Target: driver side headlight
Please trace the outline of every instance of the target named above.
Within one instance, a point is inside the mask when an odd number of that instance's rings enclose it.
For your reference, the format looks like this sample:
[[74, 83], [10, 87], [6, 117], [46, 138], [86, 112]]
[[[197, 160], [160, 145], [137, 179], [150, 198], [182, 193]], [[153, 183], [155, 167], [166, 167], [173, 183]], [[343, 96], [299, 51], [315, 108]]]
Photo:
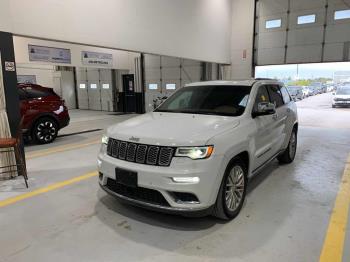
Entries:
[[209, 158], [213, 152], [214, 146], [205, 146], [201, 147], [181, 147], [177, 148], [176, 153], [175, 151], [175, 156], [180, 157], [188, 157], [194, 160], [198, 159], [202, 159]]
[[108, 143], [109, 137], [105, 135], [102, 136], [102, 142], [101, 140], [102, 144], [103, 144], [107, 145]]

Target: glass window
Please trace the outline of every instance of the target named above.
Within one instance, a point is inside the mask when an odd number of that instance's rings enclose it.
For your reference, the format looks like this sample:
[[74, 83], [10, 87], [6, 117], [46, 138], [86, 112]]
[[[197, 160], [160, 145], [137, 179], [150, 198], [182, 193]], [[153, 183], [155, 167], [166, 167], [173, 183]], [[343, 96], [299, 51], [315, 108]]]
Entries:
[[158, 84], [153, 83], [148, 85], [149, 90], [157, 90], [158, 88]]
[[310, 14], [312, 15], [308, 15], [298, 16], [298, 20], [297, 21], [298, 25], [304, 24], [315, 23], [316, 21], [316, 15], [314, 14]]
[[246, 102], [251, 90], [251, 86], [211, 86], [193, 86], [183, 87], [166, 100], [156, 111], [161, 112], [183, 113], [196, 114], [218, 115], [231, 116], [238, 116], [243, 114], [246, 107]]
[[348, 10], [341, 10], [335, 11], [334, 16], [334, 18], [335, 20], [350, 19], [350, 9], [346, 9]]
[[90, 88], [93, 89], [97, 89], [97, 84], [90, 84]]
[[168, 84], [166, 84], [166, 89], [169, 90], [175, 90], [176, 88], [176, 84], [170, 83]]
[[80, 84], [79, 87], [81, 89], [85, 89], [86, 87], [86, 85], [84, 84]]
[[109, 89], [110, 85], [108, 84], [103, 84], [102, 87], [104, 89]]
[[271, 102], [275, 104], [276, 108], [280, 107], [280, 106], [284, 105], [284, 103], [281, 91], [277, 85], [270, 85], [267, 87]]
[[254, 106], [254, 107], [253, 111], [257, 111], [258, 107], [258, 104], [264, 102], [270, 102], [268, 91], [267, 92], [266, 86], [263, 86], [259, 87], [255, 101]]
[[45, 97], [50, 95], [50, 94], [44, 91], [39, 90], [35, 89], [27, 89], [25, 90], [27, 98], [30, 99]]
[[282, 23], [282, 20], [280, 19], [275, 19], [273, 20], [267, 20], [265, 26], [268, 29], [277, 28], [281, 27]]
[[285, 104], [289, 103], [291, 100], [291, 99], [286, 87], [284, 86], [280, 87], [280, 88], [283, 98]]

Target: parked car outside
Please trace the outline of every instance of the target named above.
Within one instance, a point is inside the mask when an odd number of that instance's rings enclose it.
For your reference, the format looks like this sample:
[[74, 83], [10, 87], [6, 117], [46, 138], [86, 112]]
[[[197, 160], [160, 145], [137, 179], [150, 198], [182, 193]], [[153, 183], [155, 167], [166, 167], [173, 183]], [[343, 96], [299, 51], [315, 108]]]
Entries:
[[24, 135], [31, 138], [37, 143], [41, 144], [50, 143], [57, 137], [58, 131], [69, 124], [70, 119], [67, 107], [66, 108], [64, 100], [54, 92], [52, 88], [48, 88], [32, 84], [18, 84], [18, 89], [20, 101], [20, 112], [23, 119], [23, 125], [22, 127]]
[[238, 215], [243, 205], [247, 188], [248, 179], [259, 172], [264, 166], [277, 157], [280, 163], [291, 163], [296, 155], [298, 126], [296, 105], [281, 82], [273, 80], [248, 80], [246, 81], [214, 81], [189, 84], [177, 91], [154, 111], [131, 119], [108, 128], [102, 139], [102, 145], [98, 157], [99, 183], [103, 189], [123, 202], [150, 209], [171, 213], [204, 215], [211, 214], [223, 219], [231, 219]]
[[338, 87], [338, 88], [333, 94], [332, 108], [339, 107], [349, 107], [350, 105], [350, 85], [346, 85], [344, 86]]
[[291, 96], [294, 101], [301, 100], [303, 99], [303, 91], [301, 86], [287, 86], [289, 92]]
[[302, 86], [303, 99], [309, 97], [311, 95], [311, 91], [309, 87], [305, 86]]

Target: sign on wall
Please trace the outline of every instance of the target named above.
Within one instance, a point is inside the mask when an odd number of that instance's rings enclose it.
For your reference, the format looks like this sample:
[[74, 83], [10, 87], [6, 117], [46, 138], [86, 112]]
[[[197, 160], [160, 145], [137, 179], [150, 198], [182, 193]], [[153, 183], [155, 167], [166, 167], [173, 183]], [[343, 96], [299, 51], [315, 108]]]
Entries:
[[71, 53], [70, 49], [58, 48], [42, 46], [30, 45], [28, 45], [29, 61], [38, 61], [54, 63], [61, 63], [70, 64], [71, 62]]
[[36, 76], [34, 75], [17, 75], [17, 82], [20, 83], [25, 83], [36, 84]]
[[112, 67], [113, 65], [113, 55], [111, 54], [94, 52], [84, 51], [83, 50], [81, 54], [82, 58], [82, 64], [85, 65], [92, 65], [103, 66]]

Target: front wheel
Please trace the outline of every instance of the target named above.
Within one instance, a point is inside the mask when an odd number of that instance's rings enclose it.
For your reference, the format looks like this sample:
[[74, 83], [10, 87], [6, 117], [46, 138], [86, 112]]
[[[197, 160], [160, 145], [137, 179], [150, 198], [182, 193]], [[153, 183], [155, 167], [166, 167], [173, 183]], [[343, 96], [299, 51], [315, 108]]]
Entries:
[[217, 217], [222, 219], [229, 220], [235, 218], [239, 214], [244, 202], [246, 193], [247, 181], [247, 168], [244, 162], [239, 158], [235, 158], [229, 165], [226, 171], [222, 181], [215, 206], [213, 211], [213, 215]]
[[32, 137], [37, 143], [42, 144], [50, 143], [56, 139], [58, 132], [58, 126], [55, 120], [52, 119], [47, 117], [43, 117], [38, 120], [34, 125], [32, 131]]
[[296, 128], [294, 128], [290, 137], [290, 139], [287, 147], [284, 152], [277, 157], [278, 161], [283, 164], [287, 164], [293, 162], [296, 154], [297, 144], [297, 132]]

